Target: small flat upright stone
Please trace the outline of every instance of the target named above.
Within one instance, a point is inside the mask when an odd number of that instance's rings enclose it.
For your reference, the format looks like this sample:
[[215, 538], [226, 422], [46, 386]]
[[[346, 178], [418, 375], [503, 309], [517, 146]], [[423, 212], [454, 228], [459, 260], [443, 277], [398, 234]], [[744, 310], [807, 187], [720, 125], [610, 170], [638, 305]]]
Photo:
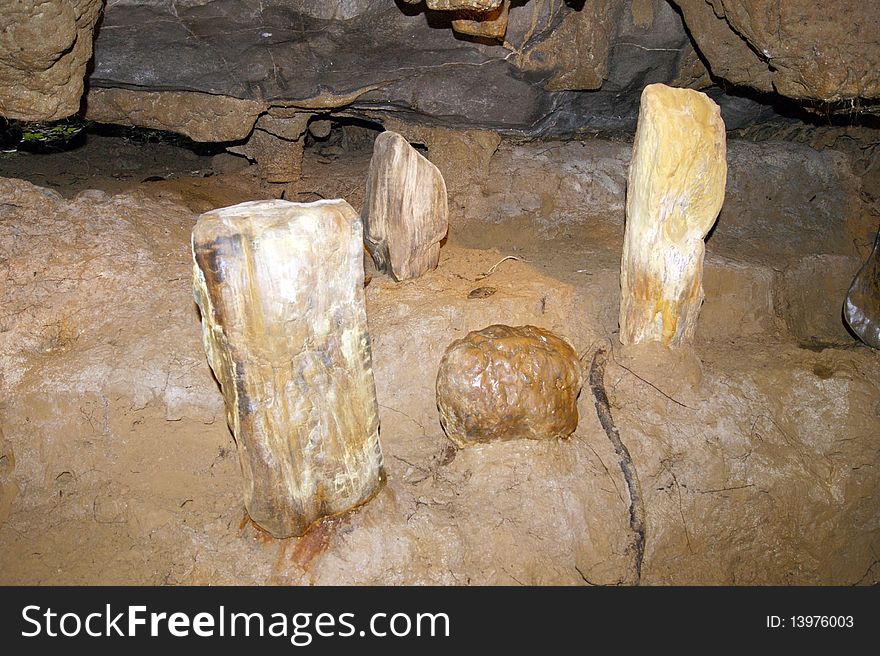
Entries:
[[703, 298], [702, 278], [705, 237], [717, 218], [724, 200], [727, 168], [725, 127], [718, 106], [705, 94], [693, 90], [673, 88], [662, 84], [650, 84], [643, 91], [628, 180], [625, 234], [621, 270], [620, 341], [626, 345], [656, 340], [670, 347], [682, 346], [692, 340]]
[[378, 415], [364, 305], [362, 224], [357, 214], [344, 199], [297, 203], [278, 200], [244, 203], [202, 214], [193, 230], [194, 294], [201, 311], [204, 349], [224, 395], [228, 423], [236, 439], [245, 486], [245, 505], [252, 520], [276, 537], [301, 536], [316, 519], [346, 511], [370, 499], [383, 479], [383, 462], [378, 437]]
[[429, 161], [420, 154], [399, 134], [387, 130], [376, 138], [368, 175], [363, 214], [366, 244], [378, 270], [389, 274], [397, 281], [415, 278], [435, 268], [439, 262], [440, 243], [448, 230], [448, 206], [446, 185], [440, 171]]
[[471, 443], [524, 438], [535, 439], [565, 438], [576, 430], [578, 422], [577, 399], [583, 381], [578, 355], [568, 343], [549, 331], [530, 325], [514, 327], [503, 325], [493, 325], [478, 331], [474, 331], [450, 344], [441, 360], [436, 383], [436, 394], [441, 423], [448, 437], [460, 447]]

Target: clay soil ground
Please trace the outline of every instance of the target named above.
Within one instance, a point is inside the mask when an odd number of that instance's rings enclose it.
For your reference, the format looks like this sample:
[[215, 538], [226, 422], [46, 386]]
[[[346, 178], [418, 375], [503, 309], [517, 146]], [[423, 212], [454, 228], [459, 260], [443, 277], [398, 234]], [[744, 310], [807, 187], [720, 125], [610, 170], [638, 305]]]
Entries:
[[840, 322], [842, 297], [877, 229], [877, 215], [843, 154], [779, 142], [731, 142], [728, 200], [707, 247], [704, 306], [694, 347], [673, 354], [658, 348], [623, 348], [617, 340], [618, 266], [623, 234], [623, 205], [630, 144], [597, 140], [530, 144], [502, 143], [482, 175], [451, 180], [451, 229], [437, 270], [417, 280], [398, 284], [366, 265], [366, 299], [388, 482], [370, 503], [343, 517], [323, 522], [301, 539], [273, 540], [246, 520], [235, 444], [225, 424], [221, 395], [205, 361], [191, 288], [189, 233], [200, 211], [246, 200], [280, 196], [301, 202], [341, 196], [360, 209], [369, 148], [307, 150], [302, 181], [288, 186], [262, 186], [253, 168], [241, 168], [228, 156], [212, 159], [167, 145], [97, 137], [76, 151], [51, 155], [5, 154], [0, 162], [0, 579], [1, 584], [258, 584], [343, 583], [390, 584], [622, 584], [635, 582], [625, 483], [586, 387], [579, 398], [579, 428], [568, 441], [508, 441], [456, 450], [443, 434], [435, 407], [434, 382], [441, 353], [452, 340], [493, 323], [532, 324], [554, 330], [587, 356], [599, 344], [612, 350], [605, 381], [615, 420], [641, 480], [647, 519], [642, 584], [876, 584], [880, 579], [880, 354], [856, 342]]

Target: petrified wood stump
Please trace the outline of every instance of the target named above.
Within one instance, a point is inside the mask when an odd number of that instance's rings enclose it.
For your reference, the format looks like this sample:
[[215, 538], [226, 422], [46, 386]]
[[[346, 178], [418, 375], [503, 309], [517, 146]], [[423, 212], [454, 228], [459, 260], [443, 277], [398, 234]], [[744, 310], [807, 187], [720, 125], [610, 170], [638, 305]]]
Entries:
[[633, 153], [628, 180], [625, 238], [621, 268], [620, 340], [624, 345], [656, 340], [668, 346], [679, 346], [692, 340], [703, 296], [702, 281], [704, 238], [716, 220], [724, 199], [727, 167], [725, 129], [718, 106], [706, 95], [689, 89], [677, 89], [653, 83], [643, 90]]
[[371, 498], [383, 477], [375, 391], [363, 296], [362, 225], [355, 211], [344, 200], [325, 200], [312, 203], [278, 201], [250, 202], [202, 214], [193, 231], [194, 293], [202, 315], [203, 340], [209, 363], [221, 385], [229, 425], [236, 439], [245, 485], [245, 505], [252, 520], [277, 537], [303, 534], [316, 519], [348, 510]]
[[848, 323], [857, 336], [865, 343], [876, 349], [880, 349], [880, 232], [878, 232], [873, 250], [856, 276], [847, 294], [844, 307], [844, 315]]
[[461, 447], [469, 443], [503, 439], [530, 438], [534, 439], [567, 437], [576, 430], [578, 422], [577, 399], [583, 381], [578, 355], [565, 341], [548, 331], [532, 326], [513, 327], [502, 325], [493, 325], [451, 343], [441, 360], [436, 385], [437, 402], [442, 426], [450, 439]]
[[398, 281], [417, 277], [435, 268], [439, 262], [440, 242], [447, 233], [447, 191], [442, 175], [434, 165], [421, 155], [399, 134], [387, 130], [379, 135], [375, 142], [368, 175], [363, 213], [366, 243], [378, 270], [389, 273]]

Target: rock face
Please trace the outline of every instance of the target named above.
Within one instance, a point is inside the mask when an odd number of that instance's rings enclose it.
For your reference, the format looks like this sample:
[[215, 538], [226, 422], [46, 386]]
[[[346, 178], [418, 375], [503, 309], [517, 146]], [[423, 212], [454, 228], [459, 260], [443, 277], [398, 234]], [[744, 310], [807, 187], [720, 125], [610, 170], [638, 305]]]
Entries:
[[383, 479], [377, 408], [363, 298], [362, 229], [356, 213], [344, 200], [333, 200], [304, 204], [276, 201], [245, 203], [203, 214], [193, 230], [194, 290], [202, 314], [204, 345], [211, 366], [223, 389], [229, 427], [236, 438], [245, 485], [245, 504], [252, 519], [278, 538], [303, 534], [316, 519], [348, 510], [370, 499]]
[[[612, 56], [612, 43], [625, 25], [625, 3], [620, 0], [597, 0], [584, 4], [579, 10], [566, 13], [551, 11], [555, 14], [551, 29], [544, 28], [542, 39], [530, 44], [529, 32], [520, 35], [516, 24], [509, 28], [509, 40], [521, 43], [516, 55], [516, 63], [521, 69], [551, 74], [543, 86], [548, 91], [583, 90], [598, 90], [609, 76]], [[529, 26], [539, 24], [542, 3], [531, 3], [530, 11], [532, 15]], [[622, 51], [614, 54], [617, 59], [627, 59]], [[666, 31], [661, 29], [651, 29], [658, 34]], [[646, 30], [643, 25], [640, 36], [644, 36]], [[635, 81], [631, 78], [627, 82], [627, 86]], [[644, 80], [635, 84], [643, 86]]]
[[86, 66], [92, 55], [92, 32], [103, 6], [102, 0], [18, 0], [0, 4], [0, 71], [0, 115], [27, 121], [57, 120], [75, 114], [80, 106]]
[[470, 443], [526, 438], [537, 439], [566, 438], [576, 430], [578, 422], [577, 399], [582, 383], [581, 371], [577, 354], [566, 342], [549, 331], [531, 325], [516, 327], [494, 325], [471, 333], [449, 345], [441, 361], [436, 382], [437, 403], [442, 425], [448, 437], [461, 447]]
[[[679, 17], [664, 0], [639, 0], [638, 23], [633, 23], [630, 0], [595, 0], [576, 10], [561, 0], [510, 4], [504, 42], [456, 37], [453, 28], [467, 20], [460, 7], [467, 6], [485, 31], [490, 13], [508, 5], [499, 1], [450, 3], [449, 10], [435, 10], [423, 4], [367, 0], [319, 3], [254, 0], [178, 0], [172, 6], [163, 0], [121, 0], [108, 7], [95, 48], [95, 65], [89, 79], [90, 89], [123, 88], [140, 92], [186, 92], [251, 101], [278, 108], [331, 111], [344, 109], [347, 116], [377, 119], [369, 113], [448, 128], [512, 130], [534, 134], [568, 134], [579, 128], [634, 126], [638, 96], [644, 83], [669, 79], [677, 74], [688, 39]], [[607, 77], [614, 84], [593, 94], [568, 93], [572, 90], [599, 89]]]
[[[135, 87], [143, 90], [180, 89], [266, 102], [271, 105], [321, 108], [393, 106], [422, 115], [448, 115], [451, 122], [475, 121], [486, 124], [530, 124], [541, 110], [540, 91], [525, 80], [513, 78], [513, 68], [503, 61], [509, 52], [500, 46], [464, 43], [455, 39], [451, 29], [431, 29], [419, 9], [404, 11], [394, 2], [359, 2], [342, 21], [301, 6], [277, 3], [267, 7], [259, 0], [212, 0], [208, 2], [177, 2], [174, 12], [163, 2], [144, 1], [108, 9], [96, 48], [95, 69], [90, 78], [92, 87]], [[483, 84], [477, 98], [469, 97]]]
[[672, 0], [680, 8], [691, 33], [713, 74], [735, 84], [744, 85], [766, 92], [774, 91], [791, 98], [830, 102], [852, 99], [877, 99], [880, 95], [880, 11], [877, 3], [858, 0], [842, 0], [829, 5], [806, 0]]
[[873, 250], [854, 280], [847, 294], [844, 307], [844, 315], [848, 324], [863, 342], [876, 349], [880, 349], [880, 233], [878, 233]]
[[853, 344], [852, 335], [847, 329], [840, 311], [861, 262], [852, 256], [817, 254], [805, 256], [777, 276], [775, 307], [777, 314], [783, 316], [790, 332], [803, 343], [830, 344]]
[[261, 175], [267, 182], [278, 183], [290, 182], [298, 179], [301, 171], [304, 145], [303, 136], [306, 132], [310, 113], [276, 111], [260, 116], [247, 143], [230, 147], [228, 151], [243, 155], [257, 163], [260, 168]]
[[[767, 0], [676, 0], [680, 14], [665, 0], [528, 0], [436, 0], [428, 1], [349, 0], [317, 3], [299, 0], [116, 0], [107, 4], [88, 81], [90, 113], [100, 118], [225, 140], [254, 120], [253, 107], [341, 110], [364, 119], [369, 111], [450, 128], [477, 128], [556, 136], [588, 129], [633, 129], [641, 87], [656, 82], [703, 89], [711, 83], [700, 57], [707, 61], [715, 78], [812, 103], [839, 103], [829, 111], [875, 111], [880, 91], [880, 14], [874, 3], [846, 0], [830, 9], [805, 0], [780, 3]], [[0, 7], [0, 25], [10, 25], [0, 36], [0, 115], [27, 120], [59, 119], [79, 110], [86, 64], [92, 52], [92, 31], [103, 4], [100, 0], [23, 0]], [[100, 89], [113, 89], [126, 98], [100, 97]], [[719, 104], [744, 102], [741, 98], [720, 94]], [[767, 106], [749, 107], [754, 116]], [[204, 107], [215, 98], [218, 107]]]
[[197, 141], [208, 142], [234, 141], [246, 138], [250, 134], [259, 115], [267, 108], [260, 102], [202, 93], [173, 91], [155, 92], [135, 91], [128, 89], [106, 89], [96, 88], [88, 91], [85, 115], [87, 119], [100, 122], [134, 126], [177, 132]]
[[506, 32], [509, 16], [510, 0], [505, 0], [491, 11], [476, 13], [467, 12], [452, 21], [452, 29], [459, 33], [473, 36], [503, 40]]
[[366, 243], [378, 269], [391, 275], [397, 280], [412, 279], [436, 268], [439, 260], [440, 242], [447, 233], [448, 221], [447, 193], [445, 182], [437, 167], [422, 156], [399, 134], [387, 130], [376, 138], [368, 175], [363, 214]]
[[718, 106], [703, 93], [656, 84], [644, 89], [629, 174], [626, 210], [627, 219], [621, 267], [620, 339], [624, 345], [656, 340], [668, 346], [679, 346], [692, 340], [703, 298], [702, 279], [705, 236], [713, 225], [723, 204], [727, 171], [725, 130]]

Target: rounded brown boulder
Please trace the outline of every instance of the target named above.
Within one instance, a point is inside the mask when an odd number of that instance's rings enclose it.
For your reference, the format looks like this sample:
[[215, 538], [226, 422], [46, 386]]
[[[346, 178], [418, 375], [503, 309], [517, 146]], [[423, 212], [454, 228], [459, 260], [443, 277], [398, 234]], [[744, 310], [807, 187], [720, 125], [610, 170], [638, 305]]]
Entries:
[[577, 399], [582, 383], [582, 377], [579, 359], [573, 348], [561, 338], [546, 330], [533, 326], [492, 325], [451, 343], [440, 362], [436, 386], [437, 402], [442, 426], [450, 439], [460, 446], [470, 443], [523, 438], [538, 439], [567, 437], [576, 430], [578, 422]]

